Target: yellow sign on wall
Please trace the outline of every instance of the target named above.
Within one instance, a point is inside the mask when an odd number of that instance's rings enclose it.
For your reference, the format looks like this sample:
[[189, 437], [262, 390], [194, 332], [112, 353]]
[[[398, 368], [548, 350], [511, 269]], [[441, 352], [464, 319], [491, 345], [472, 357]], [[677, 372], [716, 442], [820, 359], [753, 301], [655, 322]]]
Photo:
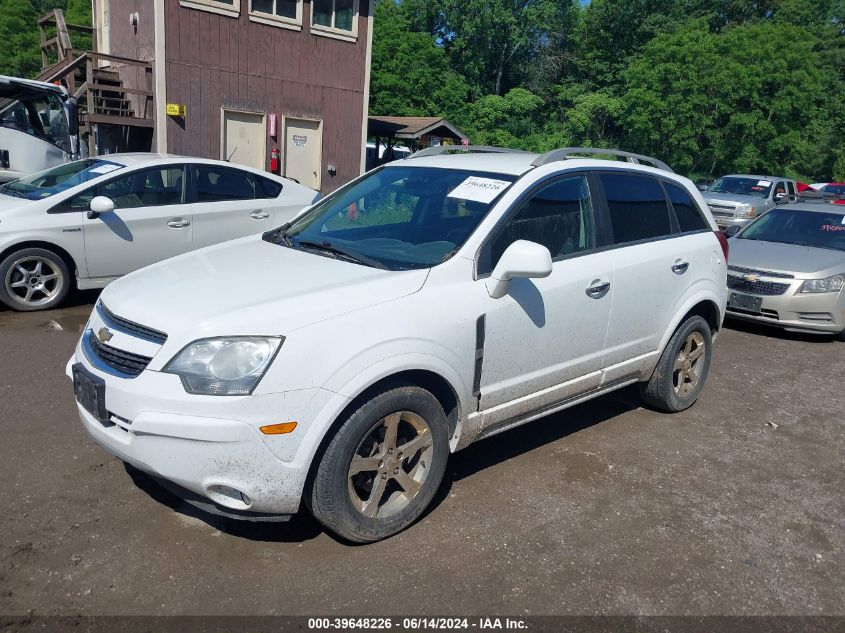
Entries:
[[186, 113], [186, 106], [182, 104], [168, 103], [166, 106], [166, 113], [168, 116], [181, 117], [185, 117]]

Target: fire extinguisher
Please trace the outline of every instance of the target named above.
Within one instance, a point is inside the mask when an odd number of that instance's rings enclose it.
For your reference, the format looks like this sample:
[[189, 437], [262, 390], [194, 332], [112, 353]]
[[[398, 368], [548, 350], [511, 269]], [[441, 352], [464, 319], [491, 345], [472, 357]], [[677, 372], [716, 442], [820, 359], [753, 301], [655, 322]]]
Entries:
[[270, 171], [275, 174], [280, 174], [280, 152], [279, 147], [275, 146], [271, 148], [270, 167]]

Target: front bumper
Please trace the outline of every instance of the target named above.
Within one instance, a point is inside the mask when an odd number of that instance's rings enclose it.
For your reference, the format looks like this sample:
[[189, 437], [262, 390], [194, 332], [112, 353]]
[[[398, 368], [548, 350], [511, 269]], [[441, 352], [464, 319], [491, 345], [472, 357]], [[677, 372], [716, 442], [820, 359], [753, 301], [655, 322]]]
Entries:
[[714, 218], [718, 226], [723, 230], [733, 226], [737, 226], [742, 228], [748, 225], [753, 220], [748, 218], [733, 218], [725, 217], [714, 214]]
[[[79, 362], [89, 372], [105, 380], [106, 405], [110, 418], [104, 423], [77, 403], [80, 420], [91, 438], [109, 453], [140, 470], [178, 486], [174, 490], [184, 489], [214, 504], [227, 516], [265, 520], [262, 515], [289, 515], [298, 511], [312, 452], [306, 439], [308, 427], [336, 394], [320, 389], [236, 397], [193, 396], [185, 392], [178, 376], [147, 370], [131, 380], [112, 375], [93, 366], [79, 344], [65, 371], [72, 378], [72, 366]], [[290, 434], [271, 436], [260, 433], [259, 426], [297, 420], [298, 427]]]
[[[802, 280], [792, 280], [789, 288], [783, 295], [769, 296], [762, 296], [761, 313], [757, 314], [728, 306], [726, 316], [747, 321], [763, 323], [792, 331], [826, 334], [837, 334], [845, 330], [845, 292], [812, 294], [797, 292], [803, 282]], [[779, 279], [772, 279], [776, 282], [785, 280]], [[729, 290], [729, 294], [737, 291]], [[743, 293], [758, 296], [753, 293]]]

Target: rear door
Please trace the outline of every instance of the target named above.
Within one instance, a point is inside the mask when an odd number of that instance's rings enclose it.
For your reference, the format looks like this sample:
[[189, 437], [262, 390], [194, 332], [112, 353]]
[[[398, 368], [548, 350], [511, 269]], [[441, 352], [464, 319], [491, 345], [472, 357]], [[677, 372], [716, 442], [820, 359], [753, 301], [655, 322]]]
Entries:
[[181, 164], [169, 164], [138, 170], [119, 176], [99, 185], [96, 191], [97, 195], [106, 196], [114, 202], [114, 212], [104, 213], [92, 219], [83, 214], [83, 227], [86, 261], [90, 278], [119, 276], [148, 265], [191, 250], [193, 245], [190, 209], [185, 203], [185, 166]]
[[611, 381], [633, 375], [654, 361], [648, 356], [658, 350], [662, 337], [688, 293], [693, 263], [678, 234], [666, 194], [660, 181], [651, 175], [619, 172], [605, 172], [598, 175], [604, 194], [605, 208], [613, 246], [609, 252], [613, 271], [613, 299], [603, 362], [606, 374], [603, 380]]
[[269, 195], [275, 192], [277, 197], [279, 188], [269, 187], [275, 183], [264, 184], [263, 179], [247, 171], [222, 165], [197, 163], [190, 166], [192, 187], [191, 194], [192, 203], [191, 207], [194, 220], [194, 244], [197, 248], [269, 230], [274, 224], [274, 206], [279, 202]]

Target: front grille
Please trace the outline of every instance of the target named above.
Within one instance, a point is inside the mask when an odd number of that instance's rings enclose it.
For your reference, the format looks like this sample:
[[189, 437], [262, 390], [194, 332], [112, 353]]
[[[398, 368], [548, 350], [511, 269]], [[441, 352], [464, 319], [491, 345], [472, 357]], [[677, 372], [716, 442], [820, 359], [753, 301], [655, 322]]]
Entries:
[[727, 280], [729, 289], [748, 294], [762, 296], [770, 296], [783, 295], [789, 287], [789, 284], [761, 281], [751, 282], [745, 279], [728, 274]]
[[711, 212], [714, 216], [725, 217], [732, 218], [735, 213], [735, 206], [730, 206], [714, 204], [708, 204]]
[[794, 279], [794, 275], [786, 273], [781, 273], [761, 270], [729, 265], [727, 270], [743, 274], [751, 274], [773, 278]]
[[87, 338], [91, 349], [99, 361], [107, 365], [118, 372], [129, 377], [136, 377], [144, 370], [152, 359], [148, 357], [118, 349], [101, 343], [92, 330]]
[[111, 312], [104, 304], [98, 303], [97, 309], [101, 317], [107, 326], [139, 338], [162, 345], [166, 342], [167, 338], [166, 334], [120, 317]]

